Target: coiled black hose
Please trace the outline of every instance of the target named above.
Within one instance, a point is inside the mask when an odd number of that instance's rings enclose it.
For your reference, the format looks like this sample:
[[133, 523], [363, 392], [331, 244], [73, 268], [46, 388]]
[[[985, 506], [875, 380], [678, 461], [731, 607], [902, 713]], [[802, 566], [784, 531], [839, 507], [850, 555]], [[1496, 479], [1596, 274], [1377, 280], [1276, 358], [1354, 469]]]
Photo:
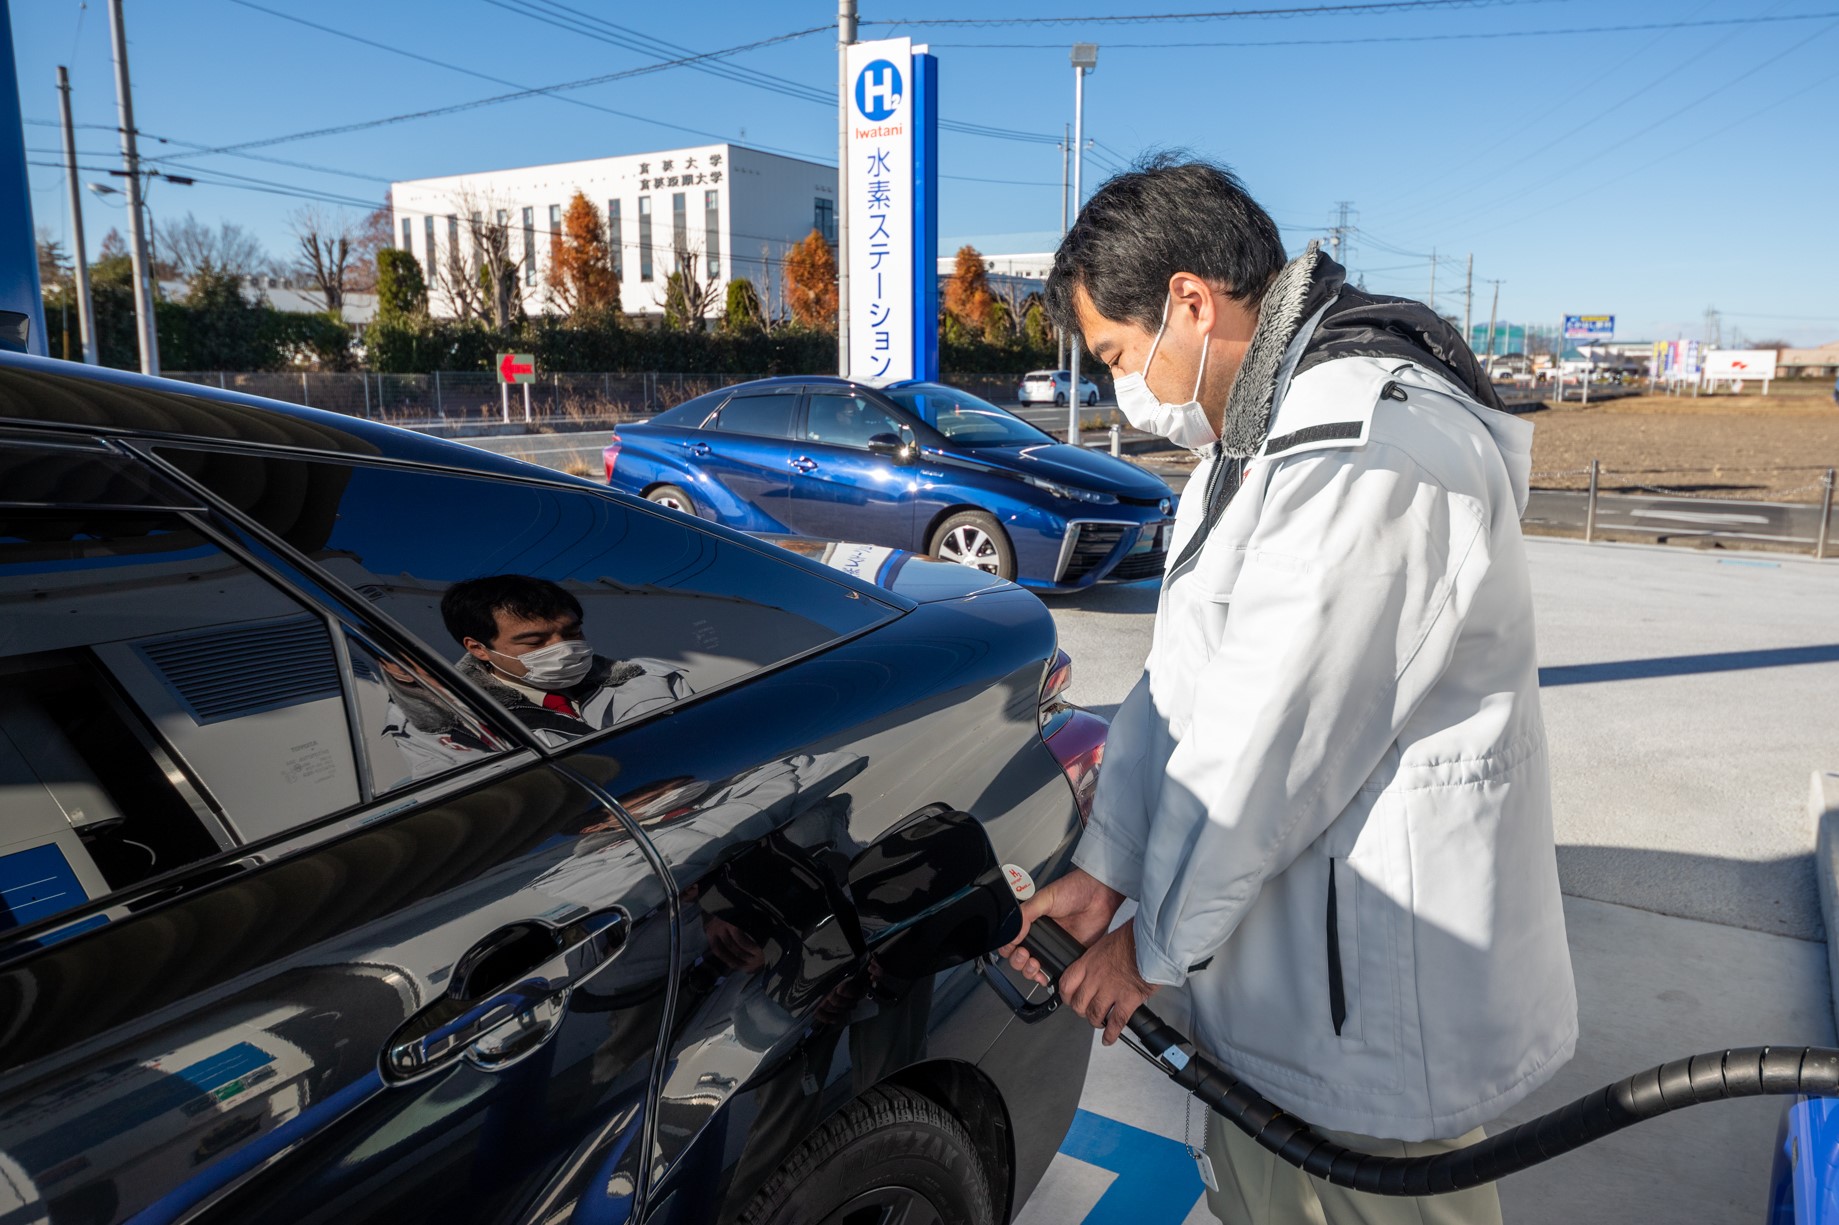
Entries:
[[[1144, 1006], [1134, 1012], [1127, 1026], [1156, 1064], [1220, 1115], [1283, 1160], [1333, 1184], [1373, 1194], [1416, 1197], [1451, 1192], [1490, 1182], [1562, 1155], [1632, 1125], [1687, 1106], [1747, 1096], [1839, 1095], [1839, 1049], [1814, 1047], [1750, 1047], [1692, 1056], [1651, 1068], [1593, 1092], [1557, 1110], [1457, 1150], [1416, 1158], [1388, 1157], [1350, 1149], [1324, 1137], [1307, 1122], [1281, 1109], [1193, 1048], [1186, 1038]], [[1036, 919], [1023, 943], [1055, 982], [1085, 947], [1050, 919]]]

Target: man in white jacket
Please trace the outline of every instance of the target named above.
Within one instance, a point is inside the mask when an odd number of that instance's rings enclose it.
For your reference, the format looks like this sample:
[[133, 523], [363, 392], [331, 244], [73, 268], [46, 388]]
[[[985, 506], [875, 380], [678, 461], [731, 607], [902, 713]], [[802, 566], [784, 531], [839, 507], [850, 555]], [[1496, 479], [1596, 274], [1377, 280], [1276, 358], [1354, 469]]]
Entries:
[[[1090, 947], [1059, 984], [1067, 1001], [1114, 1042], [1128, 1015], [1157, 989], [1179, 989], [1156, 1006], [1188, 1020], [1197, 1045], [1276, 1103], [1353, 1147], [1392, 1155], [1429, 1154], [1479, 1139], [1482, 1125], [1547, 1081], [1573, 1053], [1577, 1017], [1555, 862], [1528, 575], [1519, 525], [1528, 483], [1530, 427], [1501, 411], [1487, 378], [1456, 332], [1421, 304], [1358, 292], [1315, 247], [1287, 264], [1275, 225], [1227, 171], [1163, 158], [1111, 180], [1086, 205], [1060, 247], [1046, 291], [1050, 312], [1112, 370], [1126, 415], [1202, 455], [1179, 510], [1146, 670], [1115, 717], [1092, 816], [1068, 875], [1040, 890], [1024, 914], [1053, 916]], [[1206, 1144], [1221, 1186], [1209, 1205], [1224, 1221], [1499, 1221], [1493, 1187], [1413, 1201], [1362, 1195], [1312, 1180], [1217, 1119]], [[1014, 965], [1039, 979], [1039, 966], [1018, 947]], [[1132, 917], [1113, 923], [1125, 898], [1138, 902]]]

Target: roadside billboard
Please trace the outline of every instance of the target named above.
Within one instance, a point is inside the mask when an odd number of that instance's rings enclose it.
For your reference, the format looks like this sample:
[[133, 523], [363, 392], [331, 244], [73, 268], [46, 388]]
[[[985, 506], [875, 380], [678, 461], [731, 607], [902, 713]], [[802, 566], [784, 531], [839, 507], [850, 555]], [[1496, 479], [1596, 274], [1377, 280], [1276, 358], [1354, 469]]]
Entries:
[[1594, 339], [1611, 337], [1615, 330], [1615, 315], [1565, 315], [1564, 320], [1564, 335], [1566, 339]]
[[1774, 349], [1759, 350], [1708, 350], [1704, 356], [1704, 378], [1709, 382], [1727, 381], [1738, 382], [1748, 379], [1770, 381], [1776, 377], [1777, 354]]

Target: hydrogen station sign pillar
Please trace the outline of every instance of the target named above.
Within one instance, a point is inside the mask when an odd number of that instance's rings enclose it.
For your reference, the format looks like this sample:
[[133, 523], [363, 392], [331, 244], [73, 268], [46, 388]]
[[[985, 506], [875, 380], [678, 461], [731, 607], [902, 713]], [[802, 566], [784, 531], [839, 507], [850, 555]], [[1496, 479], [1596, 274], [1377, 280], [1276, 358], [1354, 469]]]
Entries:
[[852, 43], [845, 51], [849, 122], [839, 190], [845, 193], [850, 222], [843, 259], [849, 286], [847, 309], [848, 377], [875, 385], [938, 377], [937, 302], [937, 60], [923, 46], [916, 49], [908, 38]]

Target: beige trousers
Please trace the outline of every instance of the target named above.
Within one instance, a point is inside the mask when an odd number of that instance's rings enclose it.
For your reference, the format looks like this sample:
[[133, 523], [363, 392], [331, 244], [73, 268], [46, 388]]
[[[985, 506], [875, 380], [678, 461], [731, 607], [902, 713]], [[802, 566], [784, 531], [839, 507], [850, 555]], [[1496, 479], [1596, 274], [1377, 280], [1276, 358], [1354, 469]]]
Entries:
[[[1269, 1152], [1237, 1128], [1217, 1117], [1208, 1124], [1206, 1149], [1214, 1164], [1221, 1191], [1207, 1193], [1209, 1211], [1226, 1225], [1501, 1225], [1503, 1217], [1494, 1183], [1450, 1194], [1415, 1199], [1360, 1193], [1313, 1178]], [[1483, 1128], [1453, 1140], [1410, 1142], [1373, 1138], [1321, 1129], [1323, 1135], [1349, 1147], [1390, 1156], [1431, 1155], [1476, 1142], [1485, 1136]]]

